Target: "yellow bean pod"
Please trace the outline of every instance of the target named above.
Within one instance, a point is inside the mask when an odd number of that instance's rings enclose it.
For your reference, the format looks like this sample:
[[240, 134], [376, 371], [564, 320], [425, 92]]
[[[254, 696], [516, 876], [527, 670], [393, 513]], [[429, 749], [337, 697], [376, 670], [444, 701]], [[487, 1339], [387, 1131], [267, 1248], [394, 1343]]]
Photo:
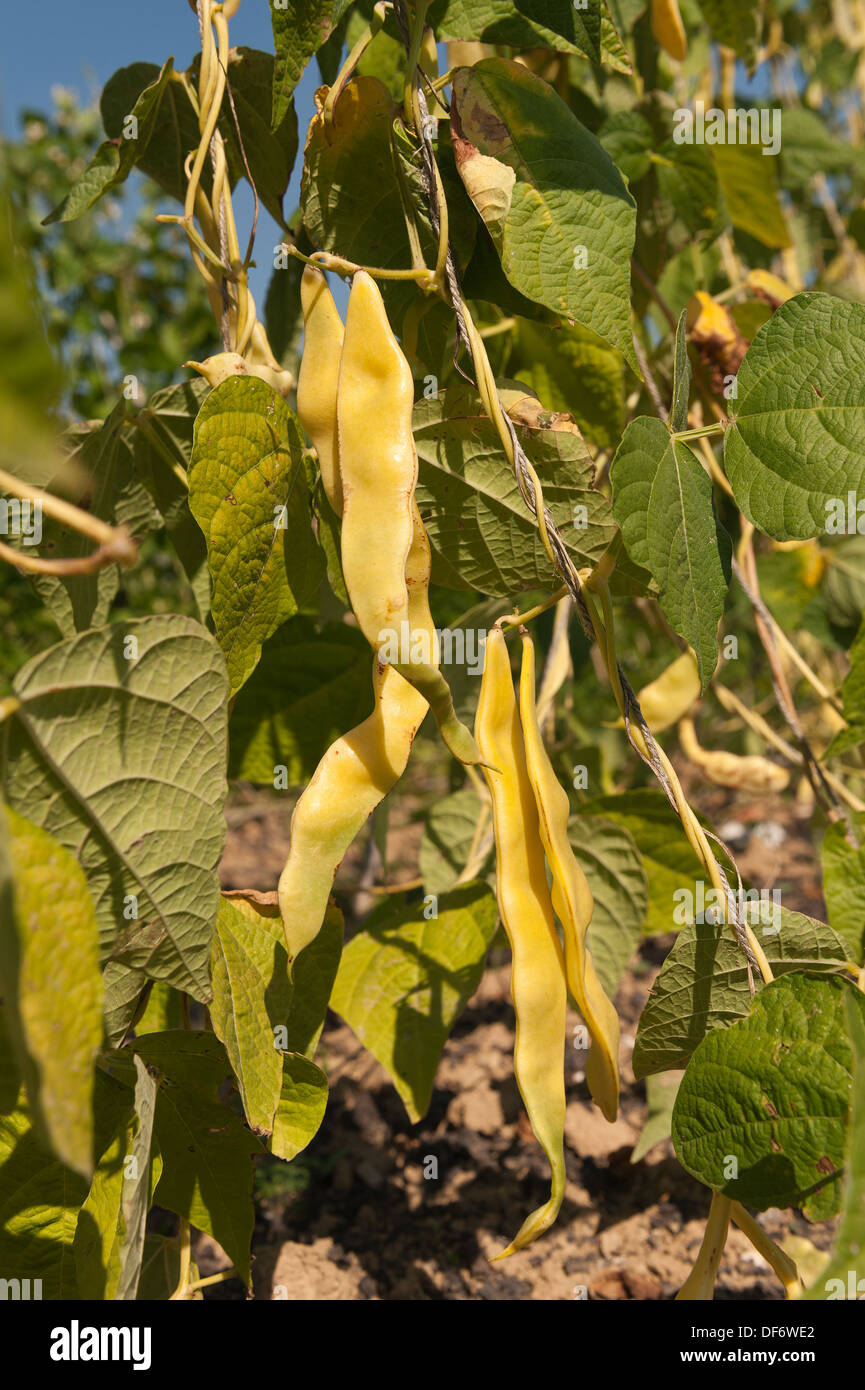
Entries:
[[373, 659], [374, 709], [367, 719], [331, 744], [296, 805], [291, 819], [289, 855], [278, 884], [278, 899], [290, 961], [316, 937], [322, 925], [335, 874], [347, 850], [369, 816], [404, 773], [414, 737], [426, 713], [428, 703], [395, 670]]
[[534, 796], [526, 767], [526, 757], [505, 639], [499, 628], [488, 634], [475, 731], [484, 760], [501, 771], [485, 771], [492, 802], [497, 858], [497, 892], [500, 914], [512, 948], [512, 993], [516, 1023], [514, 1072], [532, 1128], [550, 1163], [551, 1189], [549, 1200], [526, 1218], [512, 1242], [497, 1258], [503, 1258], [531, 1243], [554, 1223], [562, 1204], [565, 1182], [563, 1137], [565, 1112], [564, 1065], [566, 994], [563, 958], [552, 909]]
[[687, 37], [678, 6], [677, 0], [652, 0], [651, 9], [651, 22], [653, 37], [670, 56], [678, 61], [684, 60], [687, 55]]
[[418, 468], [412, 429], [414, 388], [411, 370], [390, 327], [380, 292], [369, 274], [359, 270], [354, 277], [349, 299], [339, 374], [337, 402], [339, 469], [343, 487], [342, 564], [346, 587], [360, 628], [375, 651], [408, 620], [408, 598], [405, 571], [413, 530], [412, 503]]
[[706, 750], [699, 744], [692, 720], [688, 716], [679, 721], [679, 738], [682, 751], [691, 762], [702, 770], [709, 781], [721, 787], [737, 789], [759, 795], [774, 792], [782, 792], [789, 785], [790, 775], [789, 770], [759, 755], [740, 755], [720, 750]]
[[563, 927], [565, 966], [568, 987], [593, 1038], [586, 1065], [586, 1080], [593, 1098], [609, 1121], [615, 1121], [618, 1109], [619, 1083], [618, 1065], [619, 1019], [599, 980], [585, 939], [594, 908], [591, 890], [568, 839], [567, 826], [570, 810], [567, 794], [555, 775], [542, 739], [535, 704], [535, 667], [533, 643], [527, 633], [522, 635], [523, 648], [520, 687], [520, 713], [528, 773], [538, 814], [540, 836], [552, 876], [552, 905]]
[[306, 265], [301, 280], [300, 292], [304, 324], [304, 344], [297, 384], [297, 413], [305, 431], [317, 451], [323, 486], [330, 505], [338, 518], [343, 512], [343, 494], [338, 462], [337, 433], [337, 392], [344, 333], [343, 325], [323, 272], [313, 265]]
[[[345, 582], [359, 626], [376, 651], [395, 650], [388, 659], [428, 702], [446, 747], [463, 763], [478, 764], [481, 760], [473, 735], [456, 716], [449, 684], [438, 669], [437, 639], [428, 603], [429, 544], [413, 497], [418, 464], [412, 429], [413, 385], [411, 370], [391, 330], [378, 286], [364, 271], [355, 275], [350, 296], [337, 390], [338, 456], [343, 492], [342, 558]], [[414, 536], [425, 548], [425, 578], [412, 581], [406, 569]]]
[[236, 352], [224, 352], [209, 357], [201, 362], [190, 360], [183, 365], [192, 368], [202, 375], [211, 387], [215, 387], [231, 377], [247, 375], [257, 377], [263, 380], [283, 397], [287, 396], [294, 387], [294, 378], [291, 372], [274, 362], [267, 363], [253, 362], [249, 357], [245, 358]]
[[[701, 686], [697, 665], [693, 652], [689, 649], [675, 660], [653, 681], [644, 686], [636, 695], [643, 716], [653, 733], [660, 733], [675, 723], [685, 714], [700, 696]], [[621, 718], [609, 727], [624, 728], [624, 722]]]

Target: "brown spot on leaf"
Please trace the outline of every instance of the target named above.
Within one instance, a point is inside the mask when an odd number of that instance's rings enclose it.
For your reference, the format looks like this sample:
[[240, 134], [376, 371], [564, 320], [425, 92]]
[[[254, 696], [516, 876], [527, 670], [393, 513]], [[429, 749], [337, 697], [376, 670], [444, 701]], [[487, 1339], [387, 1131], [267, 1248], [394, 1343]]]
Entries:
[[817, 1162], [816, 1167], [818, 1172], [822, 1175], [830, 1175], [836, 1173], [836, 1168], [829, 1156], [823, 1155]]

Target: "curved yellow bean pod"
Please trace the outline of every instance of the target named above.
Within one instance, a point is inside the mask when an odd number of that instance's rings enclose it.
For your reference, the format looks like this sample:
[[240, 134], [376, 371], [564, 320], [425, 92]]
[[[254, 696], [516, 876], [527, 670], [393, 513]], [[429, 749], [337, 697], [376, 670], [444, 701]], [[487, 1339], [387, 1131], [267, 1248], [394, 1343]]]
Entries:
[[672, 58], [682, 62], [687, 55], [687, 36], [680, 14], [677, 0], [652, 0], [651, 11], [651, 23], [653, 36]]
[[492, 801], [497, 857], [497, 892], [500, 914], [512, 948], [512, 993], [516, 1022], [514, 1072], [532, 1128], [549, 1161], [551, 1172], [550, 1199], [526, 1218], [512, 1242], [497, 1258], [504, 1258], [532, 1242], [553, 1224], [561, 1207], [565, 1184], [563, 1139], [565, 1110], [564, 1063], [566, 992], [562, 954], [553, 914], [539, 832], [537, 810], [530, 782], [505, 638], [499, 628], [488, 634], [475, 731], [483, 758], [501, 771], [485, 771]]
[[399, 635], [409, 614], [405, 569], [413, 532], [412, 503], [418, 468], [412, 429], [414, 388], [411, 370], [391, 329], [380, 293], [370, 275], [357, 271], [350, 292], [340, 366], [337, 401], [339, 468], [343, 487], [342, 561], [345, 584], [360, 628], [376, 652], [392, 633]]
[[679, 722], [678, 731], [682, 751], [693, 764], [701, 768], [708, 780], [718, 786], [737, 789], [757, 794], [784, 791], [789, 784], [790, 778], [789, 770], [760, 755], [740, 755], [721, 750], [709, 750], [702, 747], [698, 740], [693, 722], [690, 717], [683, 717]]
[[337, 392], [344, 333], [343, 325], [323, 272], [313, 265], [306, 265], [301, 280], [301, 301], [304, 323], [304, 343], [297, 385], [297, 414], [318, 455], [322, 482], [329, 504], [338, 517], [343, 515], [343, 496], [338, 461], [337, 434]]
[[587, 1061], [586, 1079], [593, 1098], [609, 1121], [615, 1121], [618, 1109], [619, 1080], [618, 1069], [619, 1022], [616, 1010], [600, 984], [585, 940], [594, 906], [591, 890], [566, 835], [570, 808], [567, 794], [557, 779], [544, 746], [536, 712], [534, 648], [530, 636], [524, 633], [520, 687], [520, 713], [528, 774], [537, 809], [540, 836], [552, 876], [552, 905], [563, 927], [565, 964], [568, 987], [593, 1038]]
[[367, 819], [405, 771], [413, 740], [427, 710], [427, 702], [393, 669], [373, 659], [374, 709], [367, 719], [334, 742], [328, 749], [295, 807], [291, 822], [289, 855], [278, 884], [278, 900], [291, 962], [321, 929], [335, 874], [345, 853]]

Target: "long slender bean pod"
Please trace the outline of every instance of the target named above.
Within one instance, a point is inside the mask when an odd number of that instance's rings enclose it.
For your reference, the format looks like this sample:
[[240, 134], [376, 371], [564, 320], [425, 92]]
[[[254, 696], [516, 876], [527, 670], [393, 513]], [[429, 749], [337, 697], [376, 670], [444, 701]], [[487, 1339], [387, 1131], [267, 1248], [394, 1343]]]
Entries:
[[618, 1109], [619, 1080], [618, 1065], [619, 1019], [599, 980], [585, 939], [594, 908], [592, 892], [568, 839], [567, 826], [570, 810], [568, 797], [555, 774], [542, 739], [535, 704], [535, 673], [534, 646], [528, 633], [522, 635], [523, 648], [520, 687], [520, 712], [528, 775], [536, 805], [541, 840], [552, 875], [552, 903], [563, 929], [567, 984], [593, 1038], [586, 1065], [586, 1079], [593, 1098], [609, 1121], [615, 1120]]
[[472, 764], [482, 761], [471, 732], [456, 716], [448, 683], [438, 668], [437, 640], [427, 602], [416, 635], [410, 614], [406, 565], [413, 534], [422, 522], [413, 499], [418, 466], [412, 426], [414, 388], [411, 370], [391, 330], [379, 289], [369, 275], [359, 270], [354, 276], [348, 309], [337, 390], [338, 455], [343, 494], [342, 560], [345, 582], [359, 626], [375, 650], [384, 656], [428, 701], [444, 742], [458, 760]]
[[565, 1185], [563, 1138], [565, 1110], [564, 1063], [566, 992], [563, 959], [550, 899], [536, 806], [527, 770], [525, 750], [505, 639], [501, 630], [495, 627], [488, 635], [476, 724], [476, 737], [484, 759], [500, 771], [484, 770], [492, 801], [497, 857], [497, 892], [500, 914], [512, 948], [512, 993], [516, 1022], [514, 1072], [532, 1128], [550, 1163], [551, 1187], [549, 1200], [526, 1218], [512, 1242], [497, 1258], [504, 1258], [532, 1242], [552, 1225], [560, 1209]]
[[415, 734], [427, 711], [427, 702], [394, 670], [375, 659], [372, 666], [376, 706], [366, 720], [335, 741], [328, 749], [295, 807], [291, 822], [289, 855], [278, 884], [278, 897], [289, 956], [291, 961], [320, 931], [336, 871], [345, 853], [371, 813], [404, 773]]

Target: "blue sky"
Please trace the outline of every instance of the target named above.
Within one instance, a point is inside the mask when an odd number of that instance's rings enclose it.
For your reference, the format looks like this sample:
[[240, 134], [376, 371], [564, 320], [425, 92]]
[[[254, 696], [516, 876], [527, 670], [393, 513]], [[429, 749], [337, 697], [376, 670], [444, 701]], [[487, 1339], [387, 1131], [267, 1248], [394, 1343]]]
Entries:
[[[196, 15], [187, 0], [32, 0], [7, 0], [4, 16], [4, 41], [0, 48], [0, 132], [10, 137], [18, 131], [18, 114], [24, 106], [50, 112], [52, 87], [58, 85], [74, 89], [82, 103], [96, 100], [104, 84], [116, 69], [140, 60], [161, 64], [171, 54], [177, 67], [186, 68], [199, 48]], [[231, 25], [231, 43], [273, 51], [268, 0], [243, 0]], [[280, 235], [272, 219], [262, 210], [256, 242], [257, 268], [251, 272], [251, 287], [261, 310], [271, 272], [273, 247]], [[321, 80], [314, 60], [303, 76], [296, 98], [301, 145], [313, 110], [313, 94]], [[234, 199], [241, 244], [251, 223], [253, 204], [244, 182]], [[300, 156], [284, 204], [289, 214], [299, 199]]]

